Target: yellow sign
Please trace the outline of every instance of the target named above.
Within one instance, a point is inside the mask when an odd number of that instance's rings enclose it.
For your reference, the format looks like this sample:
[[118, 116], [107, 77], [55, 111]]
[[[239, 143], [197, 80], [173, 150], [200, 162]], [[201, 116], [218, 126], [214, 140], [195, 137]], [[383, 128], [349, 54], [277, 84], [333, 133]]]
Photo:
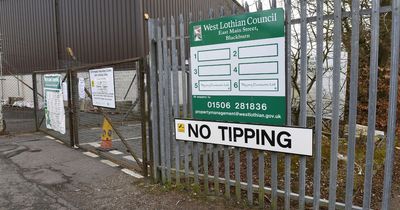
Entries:
[[185, 125], [182, 123], [178, 123], [178, 132], [184, 133], [185, 131]]
[[100, 149], [105, 151], [112, 150], [112, 132], [113, 132], [111, 124], [104, 118], [103, 125], [103, 132], [101, 138], [102, 141], [101, 142]]
[[109, 122], [105, 119], [104, 118], [103, 124], [103, 128], [102, 141], [111, 141], [112, 139], [112, 128]]

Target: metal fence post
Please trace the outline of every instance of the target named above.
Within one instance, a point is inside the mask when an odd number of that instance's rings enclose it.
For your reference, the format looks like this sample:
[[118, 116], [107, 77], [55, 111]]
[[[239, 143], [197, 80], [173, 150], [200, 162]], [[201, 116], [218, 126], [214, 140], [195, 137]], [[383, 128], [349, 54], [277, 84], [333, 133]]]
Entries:
[[171, 128], [170, 117], [171, 115], [170, 110], [170, 95], [171, 89], [170, 72], [171, 74], [170, 67], [170, 52], [168, 46], [168, 33], [167, 26], [168, 22], [166, 18], [162, 18], [162, 46], [163, 70], [163, 77], [164, 77], [162, 85], [163, 100], [164, 116], [163, 114], [164, 120], [164, 125], [163, 123], [164, 129], [164, 150], [165, 157], [164, 155], [165, 166], [164, 170], [166, 174], [167, 183], [171, 183], [171, 139]]
[[74, 132], [74, 126], [72, 118], [73, 118], [73, 108], [72, 91], [72, 85], [71, 76], [71, 72], [69, 69], [67, 72], [67, 80], [68, 102], [68, 111], [69, 117], [68, 115], [69, 123], [69, 129], [70, 141], [70, 145], [73, 146], [74, 138], [73, 140]]
[[38, 107], [37, 88], [37, 82], [36, 73], [33, 73], [32, 76], [33, 95], [34, 109], [34, 117], [35, 127], [36, 131], [39, 131], [38, 119], [37, 112], [39, 110]]
[[151, 150], [152, 156], [151, 155], [152, 161], [151, 160], [152, 173], [154, 182], [159, 181], [160, 174], [158, 169], [159, 163], [159, 134], [158, 119], [159, 115], [158, 108], [158, 88], [157, 65], [157, 56], [156, 33], [156, 29], [155, 20], [151, 19], [148, 23], [149, 45], [149, 76], [150, 84], [149, 82], [150, 89], [150, 93], [149, 103], [151, 107], [149, 117], [149, 122], [151, 125], [152, 130], [148, 132], [152, 133], [151, 134], [152, 146]]
[[[176, 36], [176, 25], [174, 17], [171, 17], [171, 37], [172, 59], [172, 85], [173, 109], [173, 118], [178, 118], [179, 116], [180, 105], [179, 102], [179, 88], [178, 65], [178, 58], [177, 41], [179, 41], [179, 37]], [[180, 183], [180, 178], [179, 174], [180, 166], [180, 142], [178, 142], [174, 137], [172, 139], [173, 143], [172, 147], [173, 146], [174, 148], [170, 151], [174, 151], [174, 155], [170, 157], [172, 161], [175, 157], [175, 167], [176, 173], [175, 171], [176, 183]], [[172, 131], [174, 127], [174, 125], [173, 127], [174, 122], [172, 122]], [[172, 132], [175, 133], [175, 131]]]
[[148, 148], [148, 163], [150, 168], [149, 175], [152, 179], [154, 176], [153, 170], [154, 168], [154, 159], [153, 154], [154, 156], [153, 142], [153, 138], [152, 134], [153, 126], [151, 119], [151, 109], [152, 111], [151, 102], [151, 91], [150, 66], [150, 65], [147, 59], [145, 62], [146, 74], [146, 84], [147, 98], [146, 102], [147, 108], [147, 116], [146, 114], [147, 119], [147, 123], [148, 129], [147, 128], [148, 133], [148, 137], [147, 141], [148, 145], [147, 150]]
[[[159, 157], [161, 169], [161, 181], [164, 185], [166, 179], [165, 174], [166, 173], [165, 166], [166, 165], [165, 160], [165, 131], [164, 120], [165, 122], [164, 116], [165, 112], [163, 104], [164, 104], [165, 97], [164, 99], [164, 93], [162, 84], [164, 83], [164, 79], [165, 79], [163, 70], [164, 70], [163, 54], [162, 39], [162, 32], [160, 19], [158, 19], [156, 24], [157, 26], [157, 42], [157, 70], [156, 70], [158, 77], [158, 79], [156, 83], [158, 88], [158, 104], [157, 102], [159, 119], [157, 122], [160, 129], [159, 132], [160, 133], [159, 137], [160, 137], [158, 142], [159, 144], [159, 153], [160, 153]], [[158, 106], [161, 105], [163, 106]]]
[[[300, 116], [298, 124], [302, 127], [306, 127], [307, 123], [307, 63], [307, 1], [301, 0], [300, 3], [301, 22], [300, 41], [301, 46], [300, 59], [300, 88], [301, 86], [300, 95]], [[306, 177], [306, 162], [307, 160], [305, 156], [300, 157], [299, 174], [299, 209], [305, 209]]]
[[69, 70], [69, 80], [68, 84], [71, 86], [68, 88], [69, 92], [68, 96], [69, 104], [69, 114], [70, 114], [69, 118], [70, 122], [69, 121], [70, 127], [70, 133], [71, 147], [73, 147], [77, 145], [79, 145], [79, 122], [78, 117], [79, 117], [77, 108], [79, 105], [78, 85], [78, 81], [77, 72], [73, 71], [74, 70]]
[[141, 118], [141, 122], [142, 142], [142, 150], [143, 170], [143, 174], [146, 178], [148, 174], [147, 165], [147, 126], [147, 122], [146, 118], [147, 112], [146, 114], [145, 95], [145, 86], [144, 79], [145, 69], [144, 60], [143, 58], [139, 60], [139, 69], [137, 69], [137, 73], [139, 81], [138, 85], [138, 89], [140, 96], [140, 100]]
[[320, 209], [320, 198], [321, 176], [321, 169], [322, 137], [322, 95], [323, 65], [323, 7], [324, 1], [318, 1], [317, 4], [317, 33], [316, 38], [317, 46], [316, 77], [316, 107], [314, 140], [315, 144], [315, 149], [314, 170], [313, 183], [314, 181], [313, 190], [313, 197], [314, 195], [313, 208], [316, 209]]
[[379, 48], [379, 41], [380, 16], [379, 12], [380, 6], [380, 1], [376, 0], [372, 0], [371, 25], [371, 34], [370, 67], [369, 88], [368, 111], [368, 119], [367, 142], [366, 159], [364, 183], [363, 206], [364, 209], [369, 209], [371, 204], [372, 185], [374, 156], [375, 138], [376, 116], [377, 102], [378, 70]]
[[393, 163], [394, 155], [394, 149], [396, 138], [396, 125], [397, 113], [398, 83], [399, 60], [400, 36], [400, 1], [392, 1], [392, 33], [391, 37], [392, 41], [391, 47], [392, 51], [391, 60], [391, 70], [389, 100], [389, 104], [388, 119], [386, 151], [387, 151], [385, 161], [384, 183], [382, 201], [382, 209], [389, 209], [390, 203], [392, 184]]
[[358, 0], [352, 0], [352, 35], [351, 41], [352, 47], [351, 58], [350, 83], [350, 91], [348, 125], [348, 149], [347, 154], [348, 158], [346, 178], [346, 196], [345, 200], [346, 206], [346, 210], [352, 209], [353, 202], [354, 178], [355, 154], [356, 132], [357, 111], [358, 83], [358, 77], [359, 55], [359, 33], [360, 17], [359, 13], [360, 1]]
[[[291, 94], [292, 82], [288, 79], [292, 77], [291, 76], [292, 67], [291, 69], [292, 62], [291, 64], [291, 37], [292, 33], [291, 32], [292, 27], [291, 21], [292, 11], [292, 7], [291, 0], [285, 0], [285, 9], [286, 15], [285, 13], [286, 23], [286, 50], [285, 48], [286, 54], [286, 69], [287, 67], [286, 77], [287, 83], [286, 81], [287, 88], [286, 86], [287, 96], [287, 105], [291, 98]], [[285, 155], [284, 184], [284, 209], [288, 210], [290, 207], [291, 175], [291, 156], [287, 154]], [[287, 125], [292, 125], [292, 116], [291, 105], [287, 107], [287, 117], [286, 121]]]
[[3, 75], [3, 71], [2, 60], [1, 41], [2, 41], [0, 38], [0, 75], [1, 89], [2, 93], [1, 93], [0, 110], [0, 132], [4, 132], [3, 131], [5, 127], [3, 115], [3, 108], [4, 96], [4, 92], [3, 79], [4, 81]]

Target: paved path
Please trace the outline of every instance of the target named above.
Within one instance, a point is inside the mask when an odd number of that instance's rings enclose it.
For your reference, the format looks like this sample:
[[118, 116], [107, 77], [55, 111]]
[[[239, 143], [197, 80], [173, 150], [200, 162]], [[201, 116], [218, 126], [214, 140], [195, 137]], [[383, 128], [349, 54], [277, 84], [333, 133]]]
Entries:
[[219, 200], [206, 201], [194, 199], [190, 192], [184, 194], [171, 191], [167, 192], [164, 188], [157, 185], [146, 184], [139, 174], [122, 168], [108, 161], [95, 156], [91, 153], [87, 153], [69, 148], [57, 141], [40, 134], [28, 134], [11, 137], [0, 137], [0, 209], [224, 209], [233, 207]]

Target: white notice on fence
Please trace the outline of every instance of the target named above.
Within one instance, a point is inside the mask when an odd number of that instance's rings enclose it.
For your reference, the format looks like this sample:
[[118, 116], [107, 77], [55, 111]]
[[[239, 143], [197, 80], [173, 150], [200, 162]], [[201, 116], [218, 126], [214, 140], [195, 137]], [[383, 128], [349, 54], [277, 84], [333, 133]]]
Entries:
[[303, 128], [270, 126], [261, 125], [245, 124], [231, 123], [208, 121], [187, 120], [175, 119], [175, 129], [176, 139], [179, 140], [204, 143], [246, 148], [261, 150], [294, 154], [309, 156], [312, 156], [312, 149], [313, 145], [312, 140], [312, 129]]
[[64, 101], [68, 101], [68, 86], [66, 82], [63, 82], [62, 85], [63, 99]]
[[78, 88], [79, 94], [79, 98], [81, 99], [85, 99], [85, 79], [83, 78], [79, 78]]
[[94, 106], [96, 106], [108, 108], [115, 108], [115, 94], [114, 77], [113, 68], [104, 68], [102, 69], [97, 69], [89, 70], [89, 73], [91, 86], [92, 102]]
[[44, 82], [45, 104], [45, 112], [46, 128], [54, 130], [60, 132], [61, 134], [65, 134], [65, 113], [63, 100], [62, 81], [60, 74], [51, 74], [47, 75], [44, 75]]

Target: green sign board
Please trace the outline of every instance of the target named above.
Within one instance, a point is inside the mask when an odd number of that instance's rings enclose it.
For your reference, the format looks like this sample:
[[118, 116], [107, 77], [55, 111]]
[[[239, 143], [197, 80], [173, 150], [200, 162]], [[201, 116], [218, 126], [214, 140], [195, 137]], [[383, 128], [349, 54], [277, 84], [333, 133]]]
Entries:
[[65, 114], [63, 98], [62, 83], [62, 76], [59, 74], [48, 74], [44, 76], [43, 80], [44, 86], [44, 105], [45, 103], [44, 111], [45, 109], [46, 128], [54, 130], [59, 132], [64, 135], [66, 131], [65, 122]]
[[274, 9], [272, 10], [264, 11], [192, 23], [190, 26], [191, 62], [193, 113], [193, 117], [197, 119], [252, 123], [259, 123], [273, 125], [286, 125], [286, 86], [284, 13], [283, 9]]

